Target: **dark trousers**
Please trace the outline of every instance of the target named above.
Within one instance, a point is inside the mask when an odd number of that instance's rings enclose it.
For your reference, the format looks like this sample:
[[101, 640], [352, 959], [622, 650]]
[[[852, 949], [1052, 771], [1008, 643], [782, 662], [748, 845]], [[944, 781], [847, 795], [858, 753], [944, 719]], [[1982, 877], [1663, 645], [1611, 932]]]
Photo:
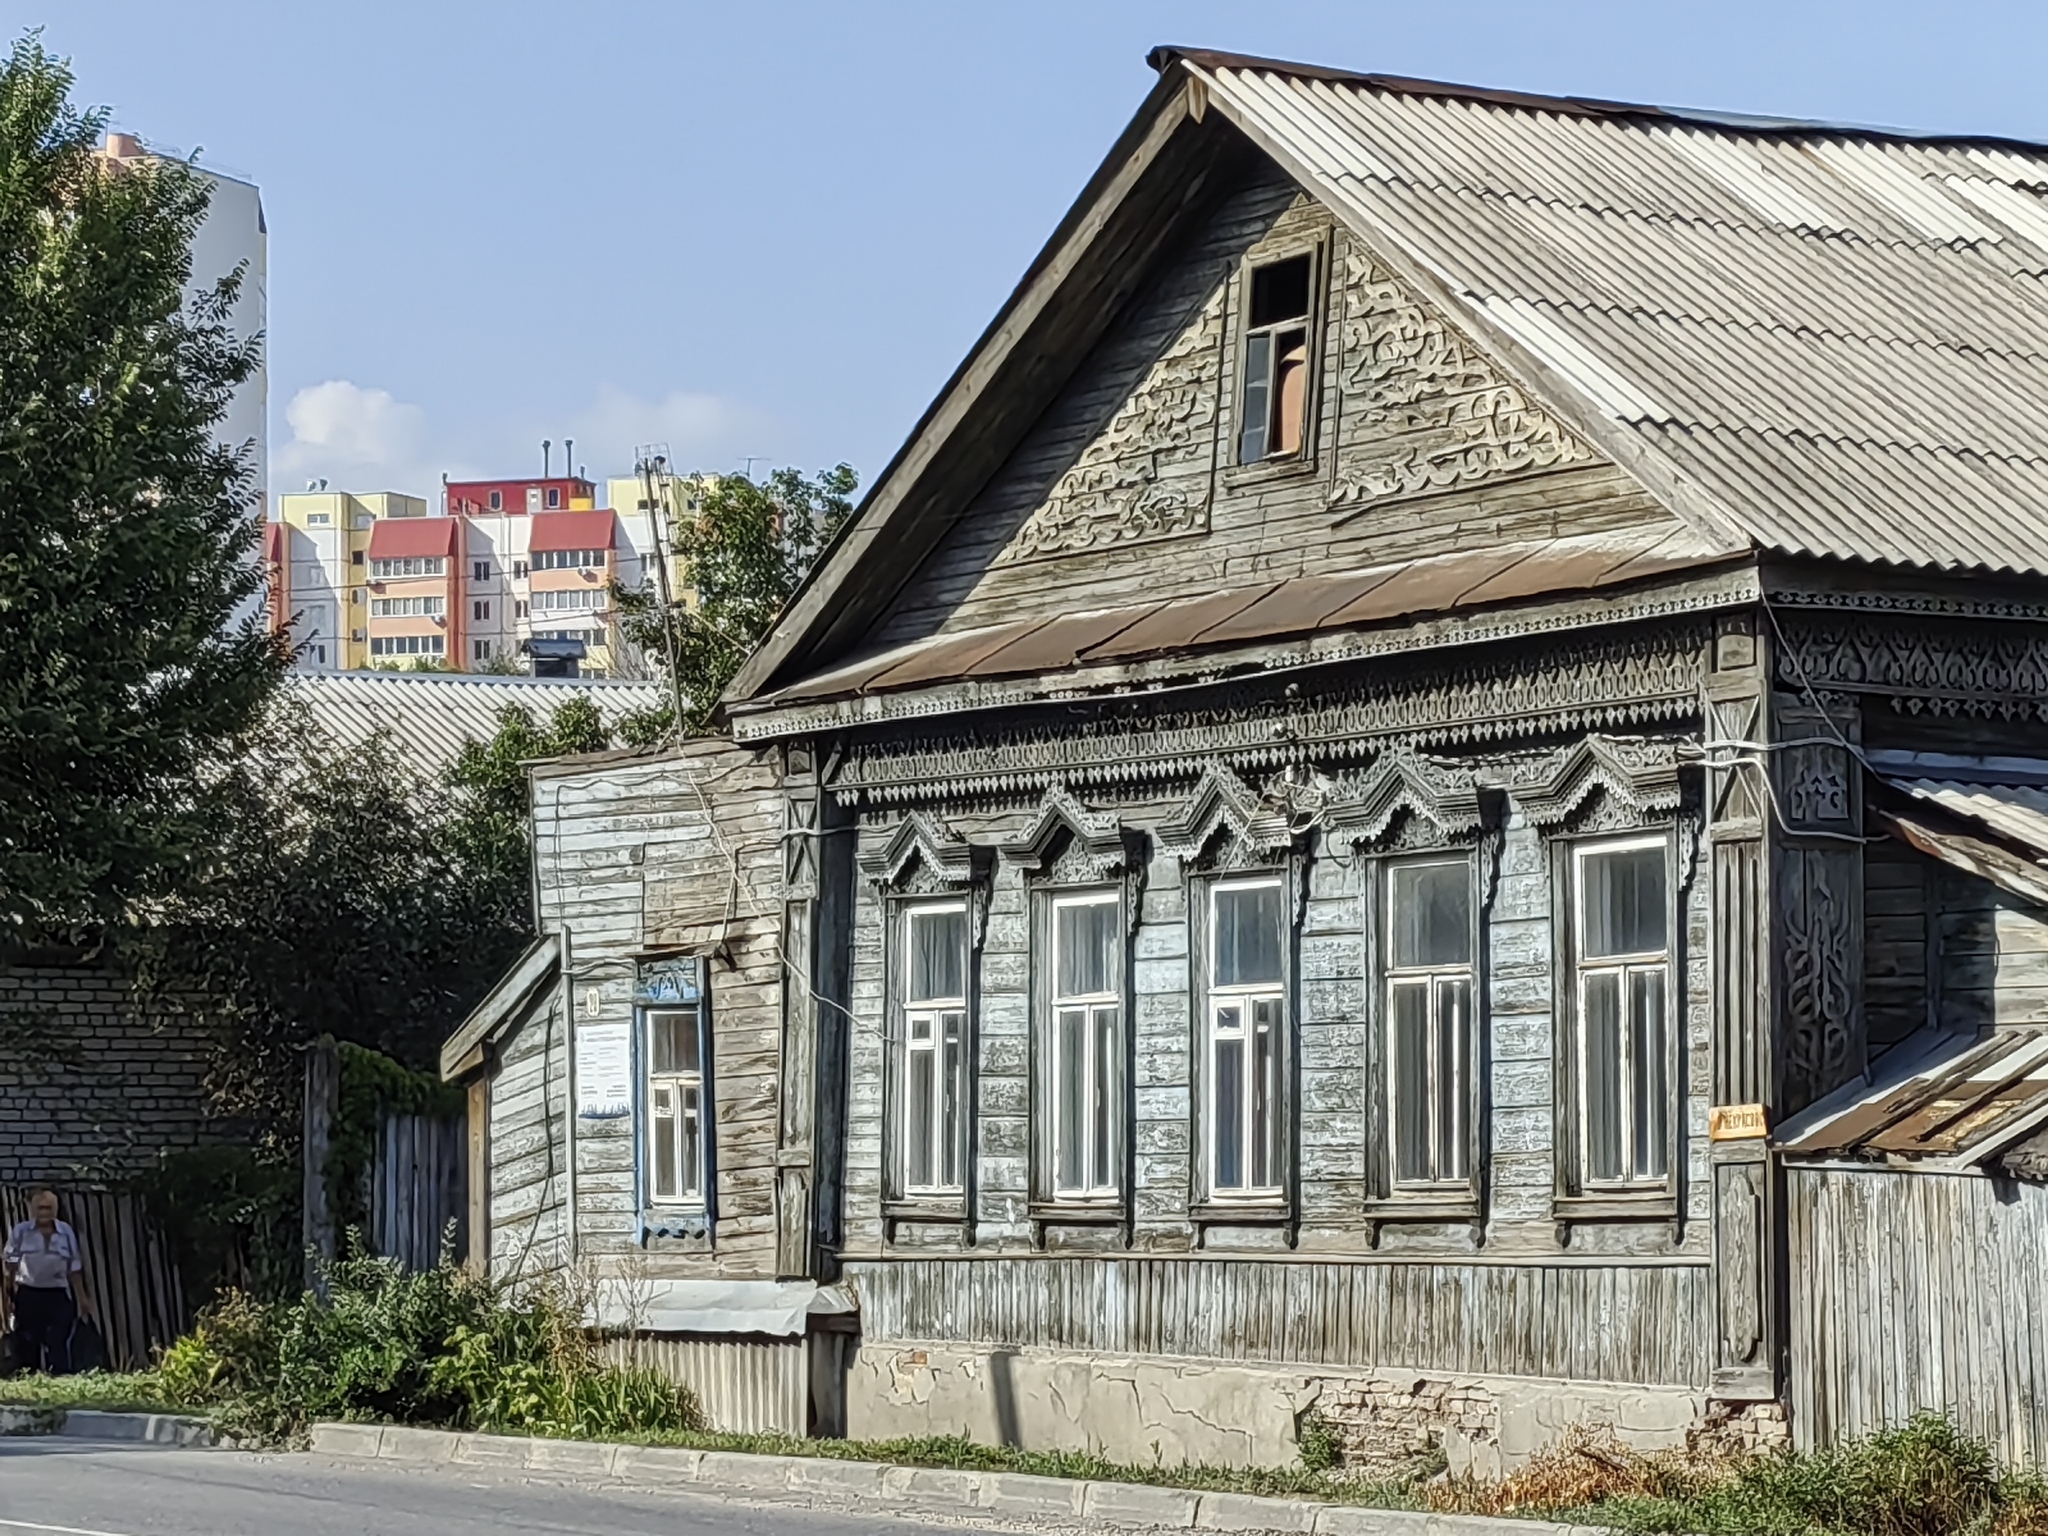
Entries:
[[17, 1286], [13, 1293], [15, 1330], [21, 1353], [21, 1367], [30, 1370], [41, 1369], [55, 1376], [71, 1373], [71, 1344], [78, 1313], [69, 1289]]

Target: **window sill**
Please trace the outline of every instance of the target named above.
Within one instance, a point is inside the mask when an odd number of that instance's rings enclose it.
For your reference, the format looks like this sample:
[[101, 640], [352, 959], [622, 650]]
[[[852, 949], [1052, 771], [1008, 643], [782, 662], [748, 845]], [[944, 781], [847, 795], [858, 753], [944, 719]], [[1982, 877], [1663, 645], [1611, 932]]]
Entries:
[[1189, 1213], [1194, 1222], [1213, 1225], [1243, 1225], [1283, 1223], [1291, 1221], [1294, 1213], [1290, 1202], [1283, 1199], [1255, 1201], [1220, 1201], [1213, 1199], [1192, 1204]]
[[1401, 1223], [1434, 1223], [1457, 1224], [1476, 1222], [1481, 1219], [1481, 1202], [1475, 1194], [1427, 1194], [1399, 1195], [1367, 1201], [1363, 1210], [1367, 1219], [1378, 1224]]
[[1680, 1214], [1676, 1194], [1666, 1187], [1642, 1193], [1604, 1192], [1554, 1197], [1552, 1218], [1558, 1222], [1573, 1223], [1648, 1221], [1669, 1221], [1677, 1219]]
[[1090, 1202], [1032, 1201], [1027, 1209], [1032, 1221], [1053, 1224], [1119, 1224], [1126, 1219], [1126, 1208], [1121, 1199], [1113, 1202]]
[[964, 1194], [959, 1196], [906, 1198], [886, 1201], [883, 1206], [883, 1215], [892, 1222], [901, 1221], [964, 1224], [968, 1218]]
[[1274, 458], [1248, 464], [1240, 463], [1226, 466], [1222, 475], [1222, 483], [1227, 490], [1270, 482], [1281, 482], [1314, 478], [1320, 469], [1314, 454], [1298, 454], [1282, 458]]

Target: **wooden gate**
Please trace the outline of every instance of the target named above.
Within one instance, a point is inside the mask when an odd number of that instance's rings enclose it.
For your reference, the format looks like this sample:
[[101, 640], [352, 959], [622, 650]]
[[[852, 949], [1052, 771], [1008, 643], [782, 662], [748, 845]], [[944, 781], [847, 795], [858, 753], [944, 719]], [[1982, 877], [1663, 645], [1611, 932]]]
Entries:
[[467, 1128], [464, 1119], [390, 1114], [380, 1124], [376, 1159], [371, 1172], [368, 1206], [370, 1219], [369, 1239], [373, 1251], [416, 1270], [434, 1267], [445, 1253], [458, 1263], [466, 1252], [467, 1189]]

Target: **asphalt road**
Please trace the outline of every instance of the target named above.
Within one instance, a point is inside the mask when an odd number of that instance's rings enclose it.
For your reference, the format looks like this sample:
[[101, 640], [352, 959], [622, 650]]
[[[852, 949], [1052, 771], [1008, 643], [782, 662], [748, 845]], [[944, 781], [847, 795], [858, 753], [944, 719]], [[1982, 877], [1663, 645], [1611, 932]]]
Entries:
[[695, 1492], [666, 1493], [541, 1482], [487, 1471], [383, 1467], [311, 1454], [276, 1455], [105, 1443], [61, 1438], [0, 1438], [0, 1536], [475, 1536], [555, 1532], [565, 1536], [912, 1536], [955, 1527], [888, 1519], [884, 1513], [738, 1504]]

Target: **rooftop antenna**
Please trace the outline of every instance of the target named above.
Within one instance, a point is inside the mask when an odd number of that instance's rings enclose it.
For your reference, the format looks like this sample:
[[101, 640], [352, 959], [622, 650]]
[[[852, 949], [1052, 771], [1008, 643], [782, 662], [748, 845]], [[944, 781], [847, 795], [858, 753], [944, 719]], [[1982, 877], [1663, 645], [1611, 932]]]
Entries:
[[551, 440], [543, 439], [542, 443], [543, 451], [543, 480], [550, 478], [551, 456]]
[[745, 460], [745, 468], [744, 473], [746, 478], [751, 482], [752, 476], [752, 465], [757, 459], [764, 456], [748, 456]]
[[669, 471], [667, 444], [648, 444], [635, 449], [635, 472], [640, 476], [649, 513], [655, 560], [657, 591], [662, 607], [662, 635], [670, 685], [672, 713], [671, 738], [682, 734], [683, 700], [672, 614], [673, 598], [669, 575], [671, 546], [666, 522], [673, 509], [668, 503], [674, 476]]

